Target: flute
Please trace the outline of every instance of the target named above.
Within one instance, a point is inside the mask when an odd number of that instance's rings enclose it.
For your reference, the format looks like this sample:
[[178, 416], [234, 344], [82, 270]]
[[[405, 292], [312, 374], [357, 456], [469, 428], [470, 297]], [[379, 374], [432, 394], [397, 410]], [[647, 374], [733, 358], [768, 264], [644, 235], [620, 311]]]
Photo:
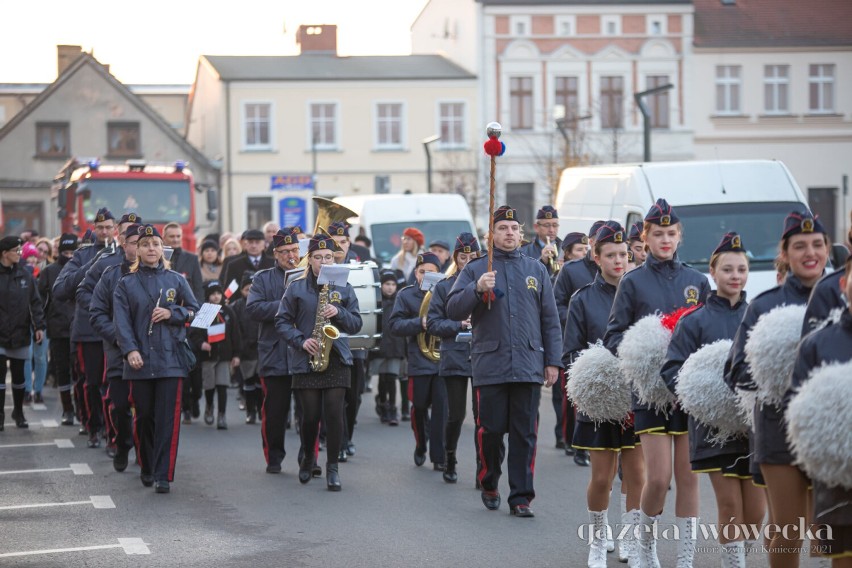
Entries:
[[[154, 322], [153, 319], [153, 312], [152, 315], [150, 323], [149, 322], [148, 336], [152, 336]], [[163, 291], [163, 289], [160, 289], [156, 305], [155, 306], [155, 310], [159, 307]]]

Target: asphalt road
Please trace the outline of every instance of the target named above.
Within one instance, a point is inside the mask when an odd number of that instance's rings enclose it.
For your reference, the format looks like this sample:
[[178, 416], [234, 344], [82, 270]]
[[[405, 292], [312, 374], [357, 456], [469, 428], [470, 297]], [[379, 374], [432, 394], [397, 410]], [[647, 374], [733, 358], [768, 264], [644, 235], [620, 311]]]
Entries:
[[[413, 438], [407, 421], [396, 428], [382, 425], [373, 411], [372, 394], [365, 394], [355, 435], [357, 454], [340, 466], [343, 492], [327, 492], [323, 477], [301, 486], [297, 479], [298, 436], [291, 429], [286, 436], [287, 454], [282, 475], [265, 474], [259, 426], [245, 425], [230, 390], [229, 431], [219, 431], [200, 422], [182, 427], [176, 477], [169, 495], [159, 495], [141, 485], [135, 464], [117, 474], [103, 449], [89, 449], [75, 427], [56, 426], [60, 416], [56, 390], [46, 389], [47, 405], [25, 410], [32, 428], [17, 430], [6, 409], [6, 430], [0, 434], [0, 566], [179, 566], [396, 567], [586, 566], [587, 548], [577, 535], [578, 527], [587, 522], [585, 492], [589, 473], [553, 447], [553, 417], [547, 392], [543, 396], [541, 436], [536, 465], [535, 519], [511, 518], [505, 500], [509, 487], [504, 474], [500, 489], [505, 501], [500, 511], [486, 511], [474, 486], [473, 427], [469, 414], [462, 435], [458, 485], [449, 485], [427, 465], [418, 469], [412, 462]], [[715, 504], [707, 477], [701, 476], [701, 511], [704, 522], [715, 522]], [[675, 542], [659, 543], [662, 566], [675, 566]], [[695, 567], [719, 567], [719, 556], [712, 552], [698, 552]], [[674, 492], [670, 492], [662, 523], [672, 525]], [[765, 556], [759, 554], [748, 561], [750, 566], [766, 566]], [[611, 504], [610, 520], [619, 519], [617, 500]], [[611, 553], [608, 566], [624, 566]], [[699, 546], [715, 547], [715, 542], [699, 539]]]

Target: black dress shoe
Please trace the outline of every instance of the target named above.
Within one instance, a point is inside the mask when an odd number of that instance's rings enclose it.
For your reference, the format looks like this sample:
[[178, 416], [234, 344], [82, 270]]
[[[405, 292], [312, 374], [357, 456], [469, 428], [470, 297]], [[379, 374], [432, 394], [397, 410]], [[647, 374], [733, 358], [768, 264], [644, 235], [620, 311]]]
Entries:
[[425, 463], [426, 459], [426, 452], [415, 449], [414, 454], [414, 462], [417, 467], [421, 466]]
[[113, 458], [113, 466], [116, 472], [121, 472], [125, 471], [128, 465], [128, 458], [129, 450], [117, 448], [115, 454]]
[[510, 513], [512, 516], [529, 518], [534, 517], [534, 513], [530, 507], [526, 504], [518, 504], [510, 507]]
[[78, 431], [78, 435], [88, 435], [88, 431], [85, 425], [81, 425], [81, 426]]
[[61, 425], [68, 426], [73, 426], [75, 417], [73, 412], [69, 411], [68, 412], [64, 412], [62, 416]]
[[348, 455], [345, 449], [341, 449], [338, 455], [338, 461], [341, 463], [346, 463], [348, 460]]
[[168, 481], [155, 481], [155, 492], [159, 494], [165, 494], [170, 492], [170, 485]]
[[483, 490], [481, 493], [481, 498], [483, 503], [488, 510], [498, 510], [500, 506], [501, 502], [501, 498], [499, 492], [495, 491], [491, 491]]
[[27, 421], [24, 416], [23, 411], [13, 411], [11, 416], [15, 423], [17, 428], [28, 428], [29, 426]]
[[350, 441], [348, 441], [345, 445], [345, 449], [346, 453], [350, 456], [355, 456], [356, 450], [355, 444]]
[[[279, 464], [273, 463], [269, 463], [266, 468], [266, 472], [272, 474], [276, 474], [281, 473], [283, 467]], [[300, 475], [301, 477], [301, 473], [300, 471]]]
[[96, 431], [95, 433], [89, 435], [87, 442], [87, 448], [100, 448], [100, 439], [99, 435]]
[[154, 484], [154, 480], [153, 475], [147, 474], [140, 474], [140, 479], [144, 487], [150, 487]]
[[566, 445], [565, 449], [564, 449], [566, 457], [567, 456], [572, 456], [576, 453], [574, 449], [570, 445]]
[[574, 461], [578, 466], [587, 467], [590, 465], [590, 460], [589, 456], [588, 451], [584, 450], [577, 450], [574, 457]]
[[316, 477], [318, 478], [322, 476], [322, 467], [315, 463], [313, 466], [311, 471], [312, 477]]
[[454, 469], [450, 471], [446, 467], [442, 475], [445, 482], [450, 483], [456, 483], [458, 479], [458, 474]]
[[445, 469], [445, 465], [441, 463], [433, 463], [433, 470], [435, 471], [439, 471], [443, 472]]
[[198, 400], [196, 400], [192, 402], [191, 407], [191, 412], [192, 418], [196, 419], [200, 417], [200, 408]]
[[37, 403], [44, 403], [44, 399], [41, 392], [37, 392], [34, 396], [34, 402]]
[[327, 485], [328, 491], [341, 491], [342, 488], [340, 480], [339, 473], [338, 464], [327, 464], [326, 469]]
[[561, 438], [557, 438], [556, 443], [555, 445], [556, 449], [565, 449], [566, 447], [565, 441]]
[[298, 478], [301, 484], [307, 484], [311, 479], [313, 475], [312, 474], [313, 464], [301, 463], [298, 474]]

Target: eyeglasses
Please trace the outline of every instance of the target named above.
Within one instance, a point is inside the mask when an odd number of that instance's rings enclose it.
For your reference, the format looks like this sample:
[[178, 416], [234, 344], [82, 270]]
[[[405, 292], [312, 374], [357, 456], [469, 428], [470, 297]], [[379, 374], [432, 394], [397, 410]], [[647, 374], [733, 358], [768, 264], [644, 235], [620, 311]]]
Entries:
[[559, 225], [558, 223], [539, 223], [538, 226], [545, 229], [558, 229]]
[[313, 255], [312, 254], [311, 259], [315, 261], [326, 262], [333, 262], [334, 259], [333, 255]]

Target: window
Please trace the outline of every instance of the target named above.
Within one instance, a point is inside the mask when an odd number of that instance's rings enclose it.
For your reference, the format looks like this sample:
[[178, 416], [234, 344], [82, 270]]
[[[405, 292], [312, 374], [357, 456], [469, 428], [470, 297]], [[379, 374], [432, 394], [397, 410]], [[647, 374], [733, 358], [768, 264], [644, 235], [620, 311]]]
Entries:
[[[650, 112], [651, 124], [652, 128], [665, 129], [669, 129], [669, 91], [667, 90], [647, 96], [647, 102]], [[670, 78], [666, 75], [661, 75], [657, 76], [647, 76], [647, 88], [650, 89], [668, 84]]]
[[623, 92], [624, 78], [620, 76], [611, 76], [607, 77], [601, 77], [600, 103], [601, 107], [601, 128], [617, 129], [623, 127], [623, 118], [622, 114], [623, 100]]
[[656, 36], [665, 35], [667, 32], [666, 28], [667, 18], [661, 15], [649, 15], [646, 20], [648, 35]]
[[834, 110], [834, 70], [835, 66], [832, 64], [813, 64], [809, 66], [809, 110], [813, 113], [832, 113]]
[[529, 36], [531, 32], [531, 16], [511, 16], [510, 21], [510, 34], [517, 36]]
[[443, 102], [439, 104], [440, 135], [441, 137], [439, 144], [443, 147], [463, 147], [465, 144], [464, 129], [465, 121], [465, 104], [462, 102]]
[[64, 158], [70, 155], [70, 146], [69, 123], [36, 123], [36, 156], [42, 158]]
[[126, 158], [141, 157], [140, 132], [140, 127], [139, 123], [124, 122], [110, 122], [107, 126], [108, 148], [108, 156], [113, 157], [121, 157]]
[[602, 16], [601, 20], [602, 24], [602, 34], [608, 36], [621, 35], [621, 20], [620, 16], [614, 15], [610, 15], [608, 16]]
[[332, 150], [337, 149], [337, 103], [311, 103], [310, 108], [310, 121], [309, 144], [319, 150]]
[[273, 219], [272, 197], [248, 197], [246, 209], [247, 220], [246, 227], [260, 227], [267, 222]]
[[578, 115], [579, 102], [578, 85], [578, 77], [555, 77], [554, 86], [554, 106], [561, 105], [564, 109], [566, 118], [575, 117]]
[[573, 36], [576, 29], [576, 16], [568, 15], [555, 16], [555, 24], [554, 28], [557, 35], [564, 37]]
[[376, 105], [376, 142], [378, 148], [387, 149], [401, 149], [403, 145], [403, 107], [402, 103], [380, 103]]
[[271, 103], [259, 102], [256, 103], [252, 102], [243, 104], [243, 145], [245, 149], [254, 150], [272, 150], [271, 134], [272, 126], [272, 107]]
[[510, 80], [510, 120], [511, 128], [516, 129], [531, 129], [533, 126], [533, 102], [532, 81], [532, 77], [512, 77]]
[[789, 111], [788, 94], [789, 90], [789, 65], [766, 65], [764, 68], [764, 109], [767, 114], [787, 114]]
[[718, 114], [740, 114], [741, 110], [740, 106], [741, 76], [741, 66], [716, 66], [716, 110]]

